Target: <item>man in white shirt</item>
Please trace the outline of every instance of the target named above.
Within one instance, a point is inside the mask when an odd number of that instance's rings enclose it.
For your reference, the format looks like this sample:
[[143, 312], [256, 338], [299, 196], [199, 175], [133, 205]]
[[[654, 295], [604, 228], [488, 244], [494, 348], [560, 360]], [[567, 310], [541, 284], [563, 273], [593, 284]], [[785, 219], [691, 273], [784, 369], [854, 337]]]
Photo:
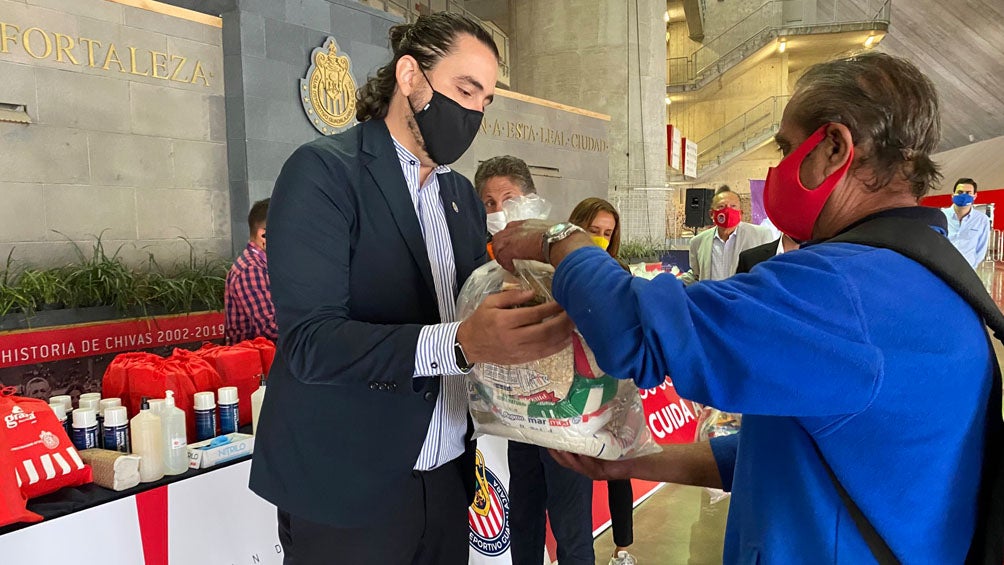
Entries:
[[972, 178], [960, 178], [955, 183], [952, 197], [953, 205], [943, 210], [948, 220], [948, 238], [974, 268], [986, 257], [990, 228], [989, 218], [982, 212], [971, 213], [977, 190], [977, 184]]
[[702, 280], [723, 280], [735, 274], [741, 252], [773, 241], [776, 237], [768, 228], [741, 221], [741, 202], [739, 196], [728, 187], [723, 185], [716, 193], [712, 201], [710, 215], [716, 227], [697, 234], [690, 242], [690, 270], [680, 277], [687, 284]]

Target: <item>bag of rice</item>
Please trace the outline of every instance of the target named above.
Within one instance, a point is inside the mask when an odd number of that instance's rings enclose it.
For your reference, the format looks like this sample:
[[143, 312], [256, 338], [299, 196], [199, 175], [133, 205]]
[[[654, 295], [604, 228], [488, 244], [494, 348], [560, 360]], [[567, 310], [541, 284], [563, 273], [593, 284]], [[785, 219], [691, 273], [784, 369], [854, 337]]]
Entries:
[[[550, 448], [612, 460], [631, 458], [658, 452], [659, 448], [648, 429], [638, 391], [633, 382], [619, 380], [605, 374], [597, 365], [592, 353], [579, 334], [575, 332], [570, 346], [551, 356], [526, 364], [505, 366], [482, 363], [476, 365], [468, 377], [470, 410], [475, 426], [475, 436], [493, 435]], [[509, 273], [494, 261], [482, 266], [471, 275], [460, 292], [457, 307], [458, 320], [465, 320], [488, 295], [511, 289], [535, 290], [534, 304], [554, 301], [550, 291], [554, 269], [549, 265], [532, 261], [516, 261], [516, 273]]]

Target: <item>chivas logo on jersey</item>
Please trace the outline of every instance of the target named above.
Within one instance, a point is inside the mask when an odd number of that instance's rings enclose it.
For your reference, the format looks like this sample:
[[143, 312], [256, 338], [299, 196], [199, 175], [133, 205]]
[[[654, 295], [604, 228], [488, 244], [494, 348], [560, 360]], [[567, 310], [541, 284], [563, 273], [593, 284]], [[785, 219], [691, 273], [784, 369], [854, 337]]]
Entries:
[[474, 501], [469, 509], [470, 543], [475, 550], [485, 555], [494, 557], [506, 553], [510, 544], [509, 499], [505, 488], [499, 479], [486, 465], [481, 450], [476, 451], [476, 474], [477, 488]]

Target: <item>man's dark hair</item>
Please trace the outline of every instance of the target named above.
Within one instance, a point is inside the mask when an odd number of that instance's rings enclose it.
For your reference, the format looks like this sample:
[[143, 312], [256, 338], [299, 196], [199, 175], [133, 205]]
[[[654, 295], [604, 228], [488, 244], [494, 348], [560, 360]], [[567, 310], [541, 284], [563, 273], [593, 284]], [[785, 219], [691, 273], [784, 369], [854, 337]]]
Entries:
[[965, 178], [959, 178], [953, 185], [953, 192], [961, 184], [967, 184], [972, 185], [974, 194], [978, 191], [978, 186], [976, 181], [971, 178], [963, 177]]
[[504, 155], [491, 158], [480, 163], [474, 178], [475, 187], [480, 198], [483, 192], [485, 183], [490, 179], [496, 177], [505, 177], [518, 186], [523, 195], [537, 193], [528, 165], [521, 159], [510, 155]]
[[251, 208], [248, 217], [249, 232], [252, 237], [255, 236], [257, 230], [266, 224], [267, 215], [270, 198], [267, 198], [262, 200], [255, 202]]
[[356, 93], [357, 102], [356, 119], [361, 122], [370, 119], [382, 119], [386, 116], [393, 93], [397, 87], [396, 66], [402, 56], [409, 55], [416, 59], [421, 69], [427, 71], [432, 68], [444, 57], [451, 53], [459, 36], [465, 34], [472, 36], [490, 49], [499, 59], [499, 52], [490, 34], [474, 20], [462, 15], [444, 12], [440, 12], [419, 17], [413, 24], [404, 24], [392, 27], [389, 32], [390, 44], [393, 56], [391, 61], [376, 71]]
[[865, 184], [871, 190], [876, 191], [885, 187], [900, 175], [909, 183], [912, 195], [919, 199], [940, 181], [941, 174], [930, 156], [940, 142], [940, 117], [938, 96], [933, 83], [912, 63], [904, 59], [873, 51], [814, 65], [797, 81], [792, 101], [791, 118], [807, 134], [828, 123], [841, 123], [850, 130], [856, 151], [854, 169], [867, 165], [873, 175]]
[[731, 188], [726, 184], [724, 184], [719, 186], [716, 190], [714, 194], [716, 196], [719, 194], [727, 192], [733, 192]]

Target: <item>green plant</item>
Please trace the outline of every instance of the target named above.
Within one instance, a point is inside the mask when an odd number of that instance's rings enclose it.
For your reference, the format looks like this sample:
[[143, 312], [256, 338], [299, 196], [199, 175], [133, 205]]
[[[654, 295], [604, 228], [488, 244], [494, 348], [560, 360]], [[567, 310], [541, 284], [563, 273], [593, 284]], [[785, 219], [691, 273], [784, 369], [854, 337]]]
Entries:
[[197, 308], [222, 309], [226, 275], [230, 265], [222, 260], [207, 254], [201, 257], [197, 256], [195, 247], [187, 239], [181, 238], [189, 245], [189, 257], [187, 263], [179, 263], [169, 270], [162, 269], [151, 253], [149, 257], [147, 271], [139, 276], [138, 293], [142, 300], [142, 306], [158, 306], [170, 311], [191, 311]]
[[628, 260], [634, 258], [644, 258], [658, 255], [664, 250], [665, 245], [657, 242], [653, 239], [649, 238], [648, 239], [632, 240], [622, 242], [619, 250], [618, 257], [623, 260]]
[[46, 270], [30, 269], [25, 269], [19, 276], [17, 288], [31, 301], [31, 310], [38, 310], [45, 306], [65, 304], [69, 291], [65, 281], [64, 269], [60, 268]]
[[67, 290], [65, 303], [67, 307], [86, 307], [111, 305], [123, 312], [137, 303], [136, 282], [135, 274], [124, 264], [118, 256], [121, 246], [110, 258], [105, 252], [102, 240], [103, 232], [96, 239], [90, 258], [86, 256], [77, 244], [73, 243], [80, 260], [78, 264], [66, 267], [64, 280]]

